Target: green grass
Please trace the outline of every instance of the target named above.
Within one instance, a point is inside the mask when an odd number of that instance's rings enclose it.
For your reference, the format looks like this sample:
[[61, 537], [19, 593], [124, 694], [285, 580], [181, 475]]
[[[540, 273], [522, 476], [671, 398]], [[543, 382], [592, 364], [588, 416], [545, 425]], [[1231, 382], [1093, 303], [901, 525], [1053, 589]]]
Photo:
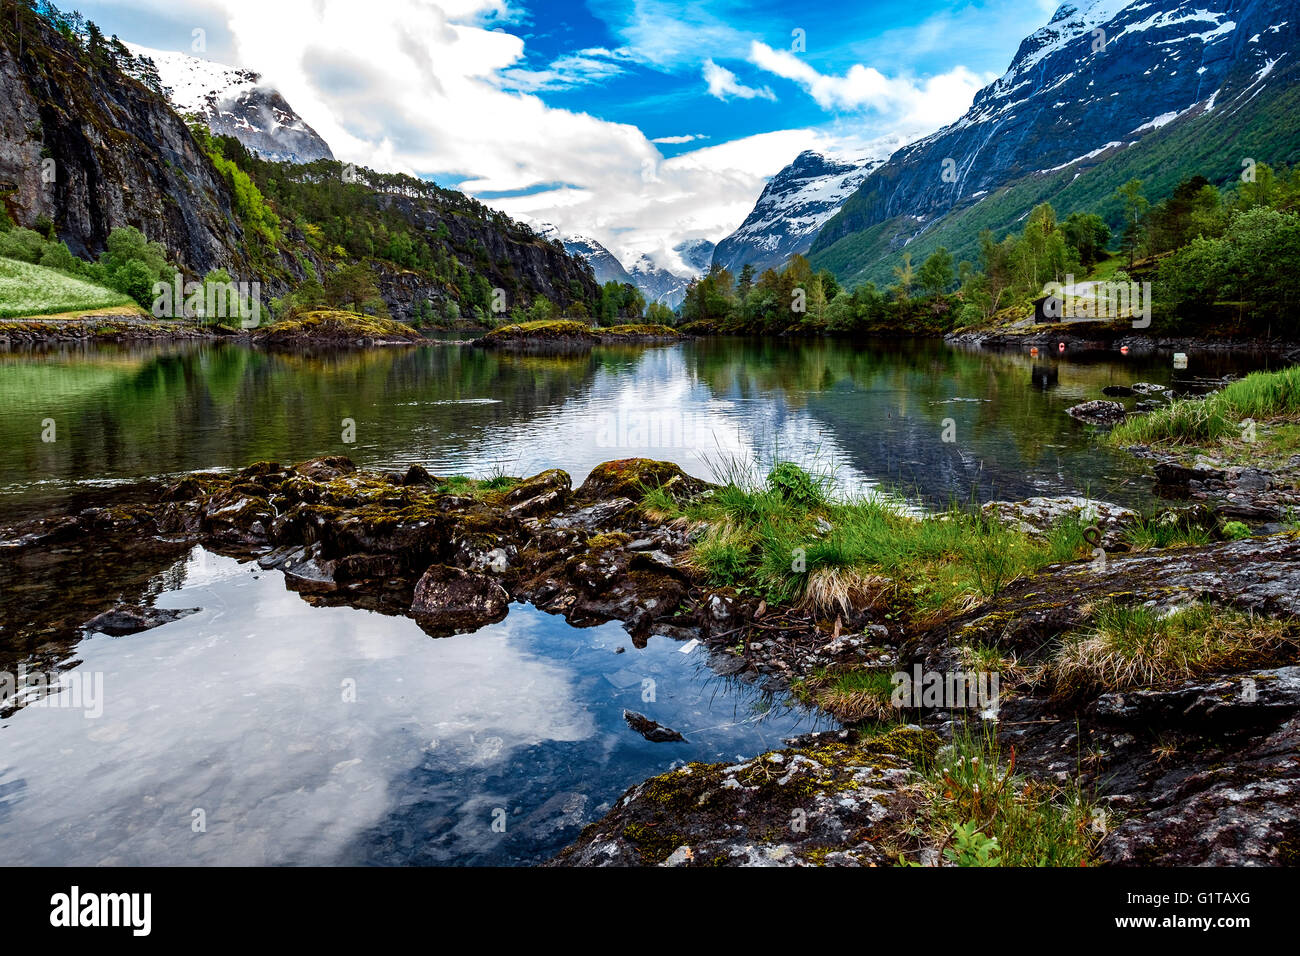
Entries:
[[1205, 398], [1180, 400], [1143, 416], [1131, 418], [1112, 429], [1106, 440], [1113, 445], [1152, 444], [1178, 445], [1211, 443], [1241, 437], [1248, 419], [1257, 422], [1300, 418], [1300, 365], [1274, 372], [1256, 372]]
[[792, 691], [800, 700], [820, 707], [845, 724], [859, 724], [869, 720], [877, 729], [900, 723], [900, 711], [893, 706], [892, 699], [895, 687], [890, 669], [860, 669], [845, 671], [822, 670], [792, 685]]
[[1046, 667], [1046, 675], [1059, 693], [1067, 695], [1097, 689], [1120, 690], [1178, 680], [1208, 673], [1269, 664], [1297, 651], [1296, 626], [1292, 621], [1259, 617], [1233, 609], [1198, 602], [1164, 614], [1146, 606], [1124, 606], [1107, 602], [1094, 610], [1088, 627], [1066, 636]]
[[641, 507], [659, 519], [680, 519], [701, 529], [689, 559], [714, 585], [762, 595], [770, 603], [801, 603], [832, 614], [841, 608], [870, 606], [887, 599], [892, 607], [923, 617], [968, 607], [997, 595], [1019, 577], [1049, 564], [1083, 558], [1088, 551], [1079, 519], [1064, 520], [1043, 540], [1009, 529], [993, 518], [954, 504], [941, 514], [925, 517], [908, 514], [898, 499], [882, 495], [842, 501], [832, 495], [826, 478], [810, 475], [789, 464], [778, 464], [763, 482], [754, 480], [744, 468], [732, 468], [726, 484], [682, 508], [666, 493], [648, 489]]
[[1078, 788], [1027, 780], [1014, 774], [1014, 752], [1005, 759], [994, 734], [985, 729], [955, 733], [953, 742], [927, 770], [921, 789], [929, 804], [922, 811], [917, 825], [928, 841], [941, 847], [945, 858], [960, 865], [991, 865], [1025, 867], [1086, 866], [1092, 861], [1103, 833], [1095, 823], [1103, 818], [1090, 799]]
[[100, 309], [115, 308], [134, 304], [130, 297], [48, 268], [6, 258], [0, 258], [0, 318], [4, 319], [78, 312], [92, 312]]
[[1205, 545], [1211, 541], [1211, 533], [1204, 528], [1186, 525], [1178, 521], [1162, 521], [1158, 518], [1141, 518], [1125, 532], [1123, 537], [1133, 551], [1140, 551], [1185, 546]]

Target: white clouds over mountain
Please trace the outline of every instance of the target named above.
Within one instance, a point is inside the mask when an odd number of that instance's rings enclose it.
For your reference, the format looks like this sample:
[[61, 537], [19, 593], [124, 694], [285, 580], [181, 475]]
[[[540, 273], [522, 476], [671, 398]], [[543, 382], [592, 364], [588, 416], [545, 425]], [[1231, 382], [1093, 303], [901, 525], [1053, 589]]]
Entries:
[[[646, 252], [667, 263], [682, 239], [723, 237], [745, 218], [766, 181], [804, 150], [847, 145], [834, 131], [835, 110], [866, 108], [908, 117], [915, 133], [923, 133], [966, 108], [976, 80], [960, 69], [925, 82], [888, 78], [873, 69], [856, 67], [843, 77], [824, 76], [791, 56], [768, 48], [701, 6], [636, 1], [634, 17], [614, 30], [615, 45], [577, 49], [540, 67], [527, 61], [523, 28], [510, 0], [367, 0], [363, 17], [355, 4], [300, 0], [188, 0], [183, 5], [227, 27], [236, 53], [232, 64], [256, 69], [330, 145], [338, 159], [450, 181], [511, 214], [548, 221], [597, 238], [627, 262]], [[828, 114], [810, 114], [806, 129], [777, 129], [665, 158], [660, 146], [681, 146], [702, 135], [694, 132], [650, 140], [638, 127], [547, 104], [545, 93], [594, 86], [636, 69], [700, 76], [713, 95], [759, 107], [776, 96], [770, 87], [741, 81], [725, 64], [746, 63], [799, 84]], [[121, 0], [141, 13], [177, 17], [177, 0]], [[849, 139], [869, 132], [848, 124]]]
[[869, 109], [888, 117], [902, 119], [927, 129], [935, 129], [961, 116], [970, 105], [979, 89], [996, 78], [996, 74], [980, 76], [961, 65], [946, 73], [920, 80], [904, 77], [888, 77], [873, 67], [855, 64], [842, 76], [821, 74], [805, 60], [791, 52], [776, 50], [755, 40], [751, 46], [749, 60], [759, 68], [801, 85], [823, 109]]

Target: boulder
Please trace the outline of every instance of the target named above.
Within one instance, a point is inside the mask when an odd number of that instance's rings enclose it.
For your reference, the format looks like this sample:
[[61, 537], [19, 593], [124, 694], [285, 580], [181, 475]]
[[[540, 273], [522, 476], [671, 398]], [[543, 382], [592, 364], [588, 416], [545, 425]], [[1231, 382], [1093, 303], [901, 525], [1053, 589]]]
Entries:
[[301, 476], [317, 481], [327, 481], [355, 473], [357, 470], [355, 465], [349, 458], [342, 456], [328, 456], [310, 460], [296, 466], [294, 470]]
[[508, 614], [511, 598], [496, 578], [489, 574], [471, 572], [436, 564], [427, 570], [417, 583], [410, 611], [420, 627], [431, 636], [440, 637], [473, 632], [484, 626], [503, 620]]
[[1076, 516], [1087, 523], [1096, 526], [1102, 533], [1100, 547], [1110, 550], [1123, 545], [1123, 533], [1139, 520], [1136, 512], [1115, 504], [1074, 496], [1036, 497], [1014, 502], [1000, 501], [985, 503], [983, 511], [1018, 531], [1041, 538], [1065, 517]]
[[1066, 409], [1066, 414], [1084, 423], [1099, 425], [1113, 425], [1125, 420], [1126, 414], [1124, 406], [1118, 402], [1101, 400], [1093, 400], [1076, 405]]
[[685, 474], [677, 464], [642, 458], [633, 458], [602, 463], [594, 467], [576, 494], [577, 501], [587, 504], [619, 498], [627, 498], [639, 503], [648, 489], [659, 487], [667, 488], [675, 495], [688, 497], [708, 488], [707, 484]]

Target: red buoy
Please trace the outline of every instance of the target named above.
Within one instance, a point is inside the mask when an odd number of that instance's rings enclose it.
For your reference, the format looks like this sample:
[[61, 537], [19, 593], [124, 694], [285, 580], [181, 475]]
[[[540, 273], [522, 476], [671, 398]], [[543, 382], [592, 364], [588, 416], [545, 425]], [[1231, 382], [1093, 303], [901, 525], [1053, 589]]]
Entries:
[[1066, 343], [1060, 342], [1058, 345], [1058, 351], [1063, 353], [1066, 349]]

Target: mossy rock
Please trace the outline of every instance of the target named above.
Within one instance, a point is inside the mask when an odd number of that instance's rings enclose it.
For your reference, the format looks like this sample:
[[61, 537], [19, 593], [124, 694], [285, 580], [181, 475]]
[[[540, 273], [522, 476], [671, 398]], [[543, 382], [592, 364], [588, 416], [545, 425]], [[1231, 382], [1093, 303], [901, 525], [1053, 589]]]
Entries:
[[284, 346], [327, 345], [334, 347], [350, 347], [395, 344], [414, 344], [424, 341], [423, 336], [414, 328], [388, 318], [335, 311], [318, 311], [252, 331], [252, 342], [266, 346]]
[[834, 742], [771, 752], [735, 763], [693, 763], [650, 779], [628, 791], [605, 818], [588, 828], [551, 865], [817, 865], [850, 864], [885, 865], [893, 861], [894, 840], [913, 820], [916, 796], [909, 786], [922, 766], [934, 759], [941, 742], [936, 734], [912, 728], [898, 728], [859, 745]]
[[648, 490], [661, 486], [686, 498], [705, 489], [708, 484], [689, 476], [676, 464], [644, 458], [629, 458], [602, 463], [594, 467], [576, 494], [578, 501], [590, 503], [624, 497], [638, 503]]
[[629, 324], [603, 328], [597, 333], [600, 341], [610, 343], [651, 342], [669, 342], [681, 340], [687, 337], [671, 327], [657, 324]]
[[510, 324], [494, 330], [474, 343], [479, 347], [511, 351], [552, 353], [563, 352], [586, 351], [596, 344], [598, 339], [589, 326], [579, 322], [567, 320], [552, 320]]

